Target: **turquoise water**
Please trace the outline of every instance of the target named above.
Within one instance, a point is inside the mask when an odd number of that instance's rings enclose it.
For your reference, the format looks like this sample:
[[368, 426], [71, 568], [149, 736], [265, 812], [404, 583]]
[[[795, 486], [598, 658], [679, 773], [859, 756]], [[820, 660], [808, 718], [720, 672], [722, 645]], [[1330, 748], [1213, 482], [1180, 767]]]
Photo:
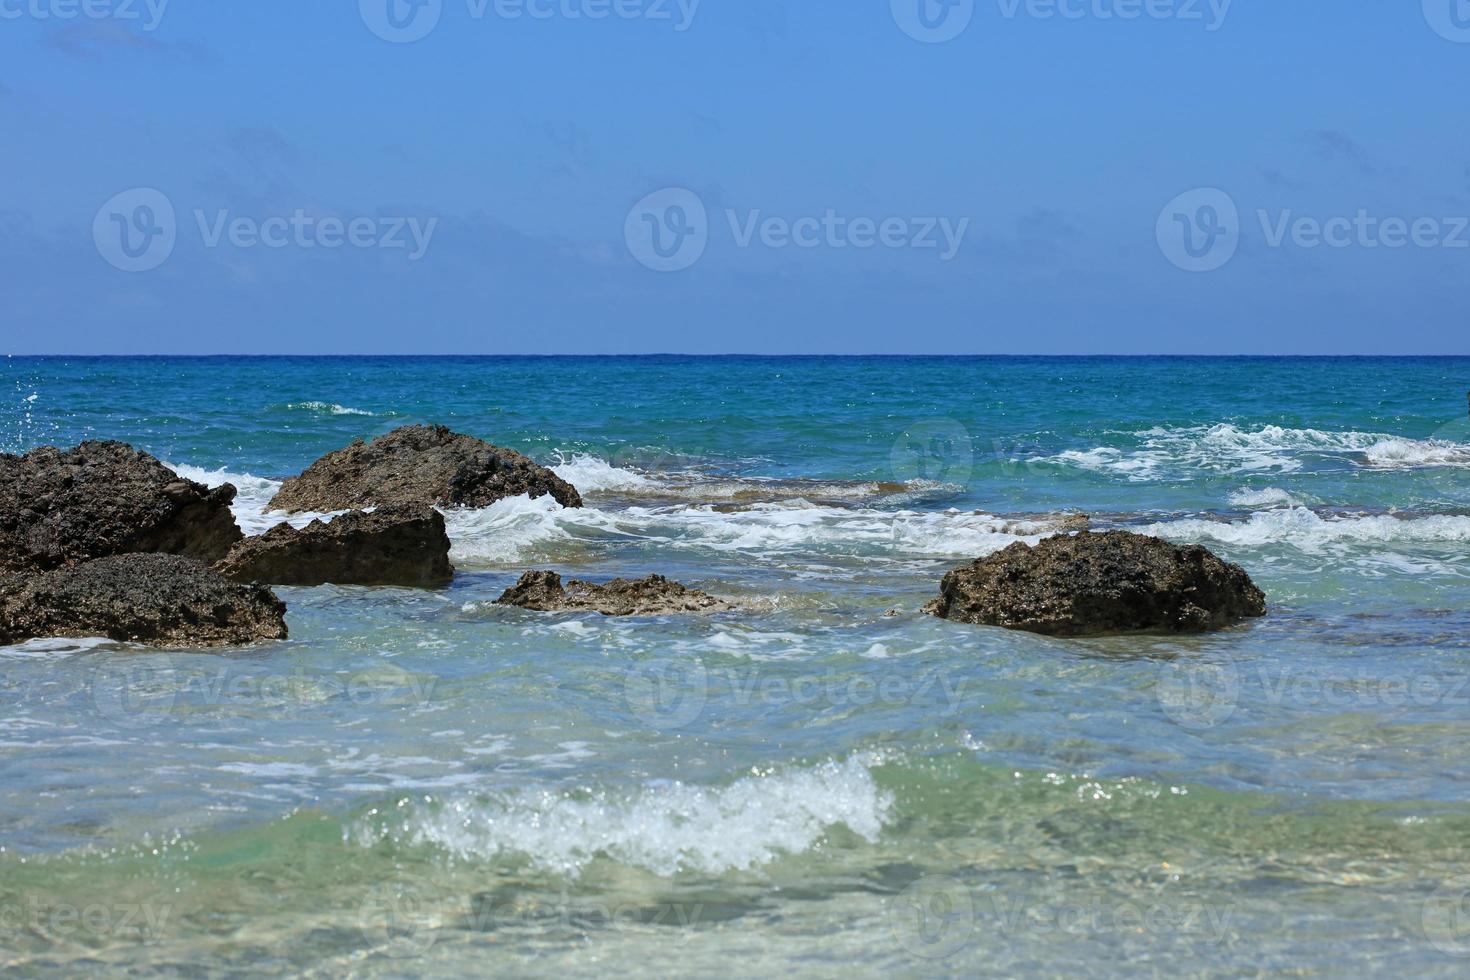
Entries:
[[[0, 362], [0, 450], [123, 438], [204, 482], [235, 482], [240, 524], [258, 534], [274, 487], [328, 450], [416, 421], [441, 422], [552, 464], [585, 493], [583, 511], [522, 499], [447, 515], [459, 577], [446, 591], [287, 587], [289, 642], [207, 654], [52, 639], [0, 650], [0, 965], [19, 976], [124, 968], [138, 973], [597, 974], [633, 969], [665, 975], [890, 972], [906, 975], [1463, 975], [1470, 964], [1470, 638], [1470, 359], [10, 359]], [[1035, 541], [1076, 510], [1108, 525], [1204, 544], [1247, 567], [1272, 600], [1270, 617], [1216, 635], [1064, 641], [942, 623], [918, 614], [946, 569], [1019, 540]], [[742, 611], [695, 619], [612, 620], [501, 609], [490, 603], [527, 568], [552, 568], [594, 579], [656, 571], [743, 603]]]

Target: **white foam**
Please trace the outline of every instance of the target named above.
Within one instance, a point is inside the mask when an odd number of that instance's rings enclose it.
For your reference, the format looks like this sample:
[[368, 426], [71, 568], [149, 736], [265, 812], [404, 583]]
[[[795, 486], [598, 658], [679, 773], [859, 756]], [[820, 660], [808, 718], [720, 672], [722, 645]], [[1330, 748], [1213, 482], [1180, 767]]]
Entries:
[[231, 508], [237, 523], [246, 535], [258, 535], [283, 522], [299, 528], [319, 519], [329, 520], [342, 512], [303, 512], [287, 514], [278, 512], [266, 513], [268, 504], [282, 486], [281, 481], [255, 476], [251, 474], [230, 472], [224, 469], [208, 470], [185, 464], [167, 464], [182, 477], [212, 488], [228, 483], [236, 486], [237, 494]]
[[1261, 489], [1243, 488], [1234, 492], [1227, 499], [1232, 506], [1246, 508], [1269, 508], [1281, 506], [1295, 506], [1300, 503], [1288, 492], [1280, 488], [1269, 487]]
[[574, 454], [570, 456], [557, 452], [558, 461], [550, 468], [560, 477], [570, 483], [583, 493], [591, 493], [611, 491], [646, 491], [657, 487], [656, 482], [641, 474], [615, 466], [604, 460], [588, 454]]
[[818, 506], [800, 500], [775, 504], [758, 504], [742, 510], [730, 511], [708, 506], [654, 509], [631, 508], [625, 517], [647, 536], [665, 541], [670, 547], [770, 555], [793, 554], [815, 551], [827, 554], [936, 556], [983, 555], [1027, 538], [1012, 532], [1006, 520], [990, 515], [952, 510], [941, 512], [887, 511]]
[[1154, 428], [1135, 433], [1119, 433], [1144, 440], [1139, 447], [1128, 450], [1105, 446], [1086, 451], [1068, 450], [1044, 461], [1090, 471], [1113, 473], [1134, 482], [1185, 478], [1200, 471], [1243, 473], [1291, 473], [1300, 470], [1306, 457], [1339, 458], [1358, 465], [1382, 468], [1438, 466], [1470, 466], [1470, 445], [1440, 440], [1416, 440], [1388, 434], [1351, 431], [1344, 432], [1265, 426], [1254, 431], [1227, 424], [1178, 428]]
[[1198, 519], [1187, 519], [1154, 524], [1142, 531], [1180, 542], [1214, 541], [1244, 547], [1284, 545], [1305, 551], [1317, 551], [1333, 545], [1372, 544], [1427, 544], [1470, 541], [1470, 517], [1442, 515], [1407, 518], [1385, 515], [1323, 517], [1303, 506], [1256, 512], [1244, 521], [1230, 523]]
[[761, 557], [790, 556], [815, 552], [830, 555], [929, 556], [980, 556], [1021, 540], [1035, 543], [1044, 533], [1044, 525], [1017, 525], [992, 515], [952, 510], [944, 512], [886, 511], [819, 506], [801, 500], [755, 505], [739, 510], [720, 509], [712, 505], [643, 507], [607, 512], [592, 507], [564, 508], [548, 495], [534, 499], [524, 496], [504, 499], [487, 508], [446, 510], [454, 560], [506, 563], [552, 554], [559, 544], [613, 538], [633, 539], [668, 549], [700, 552], [739, 552]]
[[1461, 467], [1470, 466], [1470, 446], [1458, 443], [1439, 440], [1422, 441], [1397, 438], [1385, 438], [1367, 448], [1364, 453], [1370, 465], [1378, 467], [1394, 468], [1441, 467]]
[[[740, 509], [679, 503], [604, 511], [595, 507], [565, 508], [548, 495], [533, 499], [525, 495], [501, 500], [486, 508], [442, 508], [451, 542], [451, 559], [461, 563], [518, 563], [528, 559], [557, 557], [558, 546], [620, 538], [686, 551], [740, 552], [758, 556], [789, 556], [812, 552], [829, 555], [920, 557], [979, 557], [1021, 540], [1034, 543], [1055, 527], [1042, 522], [1013, 522], [988, 514], [955, 510], [940, 511], [883, 510], [820, 505], [801, 499], [754, 504]], [[341, 512], [268, 513], [266, 507], [282, 485], [280, 481], [232, 471], [170, 464], [179, 475], [212, 487], [232, 482], [238, 491], [231, 509], [246, 535], [259, 535], [282, 521], [301, 528], [315, 519], [330, 519]]]
[[685, 870], [713, 873], [757, 867], [785, 854], [800, 854], [820, 842], [827, 829], [841, 824], [872, 843], [878, 839], [893, 802], [890, 796], [877, 788], [866, 761], [851, 760], [746, 777], [724, 787], [699, 787], [673, 781], [652, 782], [635, 791], [524, 790], [397, 808], [385, 822], [369, 816], [349, 830], [349, 839], [370, 848], [386, 836], [404, 844], [436, 846], [460, 858], [484, 860], [524, 854], [539, 868], [573, 875], [601, 856], [667, 876]]
[[548, 494], [534, 499], [526, 495], [503, 499], [485, 508], [454, 508], [445, 510], [447, 530], [452, 542], [451, 557], [454, 561], [506, 563], [545, 553], [551, 545], [606, 533], [617, 534], [618, 530], [611, 517], [592, 507], [565, 508]]
[[370, 411], [344, 406], [339, 404], [322, 401], [306, 401], [304, 402], [291, 403], [286, 406], [288, 410], [298, 410], [322, 412], [334, 415], [373, 416], [377, 414]]

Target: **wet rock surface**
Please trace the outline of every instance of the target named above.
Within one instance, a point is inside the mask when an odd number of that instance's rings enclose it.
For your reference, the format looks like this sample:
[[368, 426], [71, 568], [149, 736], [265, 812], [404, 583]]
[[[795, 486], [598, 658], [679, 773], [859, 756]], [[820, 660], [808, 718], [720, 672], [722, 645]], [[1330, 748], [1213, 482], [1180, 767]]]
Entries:
[[242, 535], [229, 508], [237, 491], [229, 484], [213, 489], [183, 478], [151, 456], [122, 443], [90, 441], [68, 451], [44, 446], [23, 456], [0, 454], [0, 534], [7, 535], [15, 554], [42, 568], [55, 568], [68, 563], [127, 553], [166, 553], [213, 561], [223, 557]]
[[150, 645], [189, 648], [241, 645], [286, 638], [285, 606], [268, 588], [230, 582], [198, 560], [170, 555], [126, 554], [80, 563], [22, 578], [12, 578], [0, 585], [0, 644], [12, 644], [39, 637], [101, 637]]
[[416, 587], [436, 587], [449, 583], [455, 571], [449, 559], [450, 543], [442, 514], [426, 504], [385, 507], [371, 513], [353, 512], [337, 516], [329, 522], [317, 520], [299, 530], [283, 523], [259, 536], [243, 539], [215, 569], [233, 581], [305, 586], [328, 584], [393, 585]]
[[437, 426], [406, 426], [367, 443], [357, 442], [320, 458], [302, 474], [286, 481], [269, 505], [272, 510], [297, 511], [330, 511], [413, 503], [447, 506], [486, 507], [501, 499], [526, 494], [534, 498], [549, 495], [566, 507], [582, 507], [582, 500], [576, 488], [522, 454]]
[[690, 589], [656, 574], [640, 580], [617, 579], [604, 584], [572, 580], [564, 584], [560, 575], [550, 571], [532, 571], [524, 574], [517, 584], [503, 594], [497, 603], [543, 612], [566, 611], [590, 611], [609, 616], [642, 616], [715, 612], [733, 609], [735, 605], [705, 593]]
[[1240, 619], [1266, 614], [1265, 596], [1241, 567], [1222, 560], [1201, 546], [1178, 546], [1156, 538], [1120, 531], [1083, 533], [1045, 539], [1032, 548], [1021, 542], [948, 573], [943, 579], [940, 598], [927, 605], [925, 611], [945, 619], [1060, 636], [1081, 636], [1144, 631], [1200, 632], [1222, 628]]

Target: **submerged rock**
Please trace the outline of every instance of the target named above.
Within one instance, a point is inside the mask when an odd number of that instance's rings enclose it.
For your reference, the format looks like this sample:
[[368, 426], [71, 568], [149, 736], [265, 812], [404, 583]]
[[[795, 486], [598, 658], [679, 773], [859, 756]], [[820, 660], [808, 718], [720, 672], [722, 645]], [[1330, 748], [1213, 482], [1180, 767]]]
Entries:
[[534, 498], [549, 495], [566, 507], [582, 507], [579, 491], [554, 473], [521, 454], [439, 426], [407, 426], [365, 443], [359, 441], [322, 457], [299, 476], [287, 480], [269, 504], [270, 509], [290, 511], [327, 511], [410, 503], [450, 506], [484, 507], [504, 498], [526, 494]]
[[653, 575], [638, 581], [617, 579], [601, 585], [571, 579], [564, 587], [560, 574], [548, 571], [526, 572], [516, 585], [505, 592], [497, 602], [537, 611], [592, 611], [611, 616], [657, 615], [725, 611], [735, 608], [732, 604], [705, 593], [689, 589], [660, 575]]
[[283, 522], [260, 536], [243, 539], [215, 569], [234, 581], [306, 586], [326, 584], [395, 585], [431, 588], [449, 583], [455, 570], [449, 560], [450, 543], [442, 514], [425, 504], [384, 507], [371, 513], [355, 512], [340, 515], [328, 522], [317, 520], [299, 530]]
[[22, 456], [0, 454], [0, 534], [6, 535], [22, 559], [45, 569], [116, 554], [158, 552], [215, 561], [242, 537], [230, 509], [236, 490], [228, 484], [212, 490], [183, 478], [151, 456], [119, 442], [88, 441], [69, 451], [45, 446]]
[[39, 637], [107, 637], [113, 640], [174, 647], [206, 647], [236, 645], [286, 638], [285, 606], [268, 588], [230, 582], [198, 560], [169, 555], [129, 553], [76, 564], [25, 578], [13, 578], [0, 587], [0, 643], [11, 644]]
[[1219, 629], [1240, 618], [1265, 615], [1265, 596], [1241, 567], [1222, 560], [1201, 546], [1178, 546], [1156, 538], [1120, 531], [1048, 538], [1032, 548], [1021, 542], [945, 575], [940, 596], [924, 610], [945, 619], [1060, 636], [1075, 636], [1150, 630], [1196, 632]]

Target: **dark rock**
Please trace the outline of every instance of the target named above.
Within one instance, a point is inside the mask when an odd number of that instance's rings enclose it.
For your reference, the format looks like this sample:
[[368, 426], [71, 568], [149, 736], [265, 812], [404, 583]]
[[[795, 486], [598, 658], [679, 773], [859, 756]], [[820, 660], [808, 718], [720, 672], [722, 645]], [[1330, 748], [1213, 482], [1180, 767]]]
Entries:
[[36, 574], [43, 570], [24, 549], [18, 539], [12, 535], [0, 530], [0, 581], [15, 576], [27, 576]]
[[326, 584], [395, 585], [431, 588], [449, 583], [455, 571], [448, 557], [450, 544], [442, 514], [425, 504], [381, 508], [371, 513], [353, 512], [337, 516], [328, 523], [317, 519], [299, 531], [285, 522], [256, 537], [249, 537], [237, 544], [227, 557], [215, 566], [217, 571], [234, 581], [306, 586]]
[[609, 616], [657, 615], [725, 611], [735, 608], [732, 604], [702, 592], [692, 590], [658, 575], [635, 581], [617, 579], [601, 585], [571, 579], [564, 587], [560, 574], [548, 571], [526, 572], [516, 585], [505, 592], [497, 602], [537, 611], [593, 611]]
[[213, 490], [180, 477], [152, 456], [121, 443], [89, 441], [69, 451], [45, 446], [23, 456], [0, 454], [0, 532], [9, 535], [20, 554], [45, 569], [115, 554], [155, 552], [180, 555], [208, 561], [219, 560], [242, 535], [229, 508], [237, 491], [228, 484]]
[[289, 511], [327, 511], [410, 503], [450, 506], [486, 507], [505, 497], [551, 495], [565, 507], [582, 507], [582, 500], [576, 489], [552, 472], [521, 454], [439, 426], [407, 426], [365, 443], [360, 441], [322, 457], [300, 475], [286, 481], [269, 505], [271, 509]]
[[1052, 537], [1032, 547], [1019, 543], [946, 574], [939, 599], [927, 605], [925, 612], [960, 622], [996, 626], [1058, 636], [1076, 636], [1138, 631], [1198, 632], [1222, 628], [1237, 619], [1265, 615], [1265, 596], [1241, 567], [1222, 560], [1201, 546], [1177, 546], [1160, 539], [1119, 531]]
[[10, 579], [0, 593], [0, 643], [11, 644], [38, 637], [107, 637], [114, 640], [172, 647], [206, 647], [247, 644], [286, 637], [285, 606], [268, 588], [230, 582], [198, 560], [161, 554], [124, 554], [72, 565], [23, 579]]

